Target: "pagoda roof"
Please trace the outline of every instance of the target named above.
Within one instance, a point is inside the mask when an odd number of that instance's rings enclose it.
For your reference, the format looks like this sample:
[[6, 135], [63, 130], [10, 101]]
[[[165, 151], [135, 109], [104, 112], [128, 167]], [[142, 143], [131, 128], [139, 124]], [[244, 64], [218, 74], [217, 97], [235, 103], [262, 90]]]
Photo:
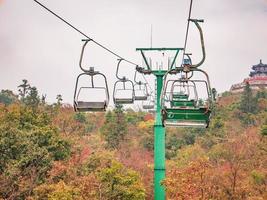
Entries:
[[263, 64], [261, 59], [260, 62], [260, 63], [256, 65], [253, 65], [252, 68], [253, 70], [260, 67], [267, 67], [267, 64]]

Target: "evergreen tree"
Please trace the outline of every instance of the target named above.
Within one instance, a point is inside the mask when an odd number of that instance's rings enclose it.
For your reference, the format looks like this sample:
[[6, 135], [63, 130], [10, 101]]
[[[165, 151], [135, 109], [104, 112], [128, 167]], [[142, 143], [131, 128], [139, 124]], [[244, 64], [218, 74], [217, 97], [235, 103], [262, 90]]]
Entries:
[[56, 97], [57, 101], [57, 105], [59, 105], [59, 107], [62, 103], [63, 99], [61, 94], [58, 94]]
[[24, 99], [24, 103], [28, 106], [29, 106], [33, 108], [37, 108], [40, 102], [40, 98], [38, 94], [38, 91], [36, 87], [30, 87], [29, 92], [29, 93]]
[[46, 104], [46, 94], [44, 95], [42, 95], [41, 100], [41, 104], [44, 105]]
[[245, 113], [256, 113], [257, 111], [257, 104], [256, 99], [253, 95], [252, 89], [250, 87], [249, 83], [247, 82], [242, 95], [240, 105], [240, 110]]
[[113, 149], [117, 148], [119, 145], [119, 144], [124, 138], [127, 133], [127, 123], [126, 121], [124, 112], [121, 105], [116, 105], [116, 107], [114, 111], [113, 112], [109, 111], [106, 115], [106, 117], [104, 125], [101, 129], [101, 133], [102, 133], [107, 143], [107, 147]]
[[30, 89], [30, 83], [29, 85], [28, 80], [24, 79], [22, 81], [23, 83], [17, 87], [19, 88], [18, 92], [19, 90], [19, 96], [20, 96], [22, 101], [23, 101], [26, 95]]

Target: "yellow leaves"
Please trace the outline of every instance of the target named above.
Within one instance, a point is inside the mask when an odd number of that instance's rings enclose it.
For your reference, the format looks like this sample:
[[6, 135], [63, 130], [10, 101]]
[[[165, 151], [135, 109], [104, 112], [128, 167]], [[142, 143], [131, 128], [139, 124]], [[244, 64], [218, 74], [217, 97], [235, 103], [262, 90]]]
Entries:
[[150, 120], [146, 121], [142, 121], [138, 123], [138, 126], [137, 126], [139, 130], [143, 131], [147, 131], [147, 130], [152, 128], [154, 124], [154, 120]]
[[205, 153], [204, 149], [199, 145], [191, 145], [183, 148], [179, 151], [177, 156], [174, 160], [176, 161], [177, 166], [183, 166], [188, 165], [191, 161], [204, 157]]
[[34, 191], [34, 199], [38, 199], [57, 200], [79, 200], [83, 199], [81, 198], [79, 189], [72, 186], [70, 186], [66, 185], [66, 183], [62, 181], [59, 182], [55, 184], [44, 184], [37, 187]]
[[267, 99], [265, 98], [260, 98], [258, 101], [258, 107], [260, 111], [266, 111], [267, 109]]

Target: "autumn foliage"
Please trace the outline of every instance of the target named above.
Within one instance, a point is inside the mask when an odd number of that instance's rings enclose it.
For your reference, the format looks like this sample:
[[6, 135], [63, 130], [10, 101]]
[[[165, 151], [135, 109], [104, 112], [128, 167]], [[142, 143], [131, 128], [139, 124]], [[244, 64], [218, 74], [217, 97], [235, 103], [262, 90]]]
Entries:
[[[2, 90], [0, 94], [0, 199], [55, 200], [95, 200], [132, 200], [153, 199], [153, 147], [154, 143], [153, 130], [153, 116], [140, 111], [136, 112], [130, 109], [125, 110], [120, 106], [105, 113], [75, 113], [71, 105], [62, 104], [62, 96], [58, 95], [56, 104], [49, 104], [45, 102], [45, 97], [40, 97], [37, 89], [24, 80], [17, 95], [8, 90]], [[248, 90], [250, 94], [232, 95], [228, 93], [222, 96], [217, 103], [209, 129], [197, 129], [167, 128], [166, 139], [167, 178], [161, 183], [166, 187], [167, 199], [174, 200], [220, 200], [224, 199], [235, 200], [243, 199], [254, 200], [260, 200], [267, 199], [267, 117], [266, 90], [255, 94]]]

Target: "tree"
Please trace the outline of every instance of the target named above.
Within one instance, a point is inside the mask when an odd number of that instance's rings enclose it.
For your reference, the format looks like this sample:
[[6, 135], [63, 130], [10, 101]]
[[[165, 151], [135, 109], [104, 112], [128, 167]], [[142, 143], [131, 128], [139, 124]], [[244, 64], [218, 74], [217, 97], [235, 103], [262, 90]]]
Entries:
[[36, 186], [44, 181], [52, 165], [52, 162], [58, 160], [63, 160], [69, 157], [70, 153], [70, 143], [61, 138], [56, 128], [52, 124], [48, 117], [49, 115], [42, 111], [34, 110], [29, 107], [22, 106], [18, 104], [14, 105], [10, 105], [3, 109], [1, 107], [0, 124], [0, 198], [9, 199], [25, 199], [32, 191]]
[[41, 96], [41, 104], [44, 105], [46, 104], [46, 95], [47, 94]]
[[125, 115], [124, 113], [121, 105], [116, 105], [116, 107], [114, 111], [113, 112], [109, 111], [106, 115], [106, 119], [104, 124], [102, 128], [101, 127], [101, 132], [103, 135], [107, 143], [107, 147], [113, 149], [117, 148], [118, 147], [120, 143], [124, 138], [127, 133], [127, 124], [125, 119]]
[[24, 79], [22, 81], [23, 83], [17, 87], [19, 88], [18, 92], [19, 90], [19, 96], [20, 96], [22, 101], [23, 101], [30, 88], [30, 83], [29, 85], [28, 80]]
[[189, 163], [185, 166], [180, 168], [174, 168], [169, 172], [168, 177], [163, 183], [167, 189], [167, 199], [173, 200], [180, 199], [217, 199], [213, 197], [214, 192], [214, 188], [210, 180], [210, 174], [212, 167], [208, 159], [204, 157], [205, 158], [199, 158]]
[[2, 103], [6, 105], [9, 105], [17, 101], [18, 99], [18, 97], [10, 90], [1, 90], [0, 95], [0, 103]]
[[145, 199], [145, 191], [141, 182], [140, 176], [134, 171], [126, 168], [120, 163], [116, 161], [112, 161], [111, 166], [101, 169], [98, 176], [102, 184], [102, 192], [103, 192], [101, 196], [105, 199], [110, 200], [120, 199], [127, 200], [140, 200]]
[[34, 190], [34, 196], [33, 194], [34, 199], [51, 200], [74, 200], [72, 199], [78, 200], [82, 200], [79, 189], [75, 187], [67, 185], [65, 182], [61, 181], [57, 182], [59, 183], [51, 184], [44, 184], [38, 187]]
[[60, 95], [59, 93], [56, 97], [57, 101], [57, 105], [59, 105], [60, 106], [63, 100], [61, 93]]
[[38, 94], [38, 91], [36, 87], [30, 87], [29, 92], [29, 93], [25, 98], [24, 100], [25, 104], [33, 108], [37, 108], [40, 102], [40, 98]]
[[256, 113], [257, 111], [257, 104], [256, 100], [253, 95], [252, 90], [250, 87], [249, 83], [247, 82], [243, 92], [242, 95], [240, 105], [240, 110], [245, 113]]

